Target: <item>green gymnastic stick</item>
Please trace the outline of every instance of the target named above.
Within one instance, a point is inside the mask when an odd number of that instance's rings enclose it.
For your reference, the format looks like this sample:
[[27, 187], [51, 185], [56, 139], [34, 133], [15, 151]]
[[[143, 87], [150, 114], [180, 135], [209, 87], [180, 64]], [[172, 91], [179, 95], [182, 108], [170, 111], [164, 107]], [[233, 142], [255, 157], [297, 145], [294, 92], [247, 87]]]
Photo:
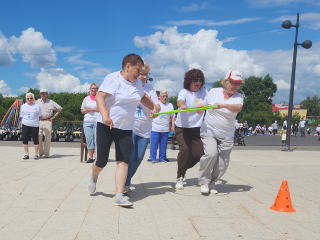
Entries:
[[179, 109], [171, 111], [165, 112], [154, 113], [153, 115], [159, 115], [173, 113], [186, 112], [193, 111], [204, 110], [218, 108], [218, 106], [204, 106], [203, 108], [191, 107], [190, 107], [185, 110], [181, 110]]

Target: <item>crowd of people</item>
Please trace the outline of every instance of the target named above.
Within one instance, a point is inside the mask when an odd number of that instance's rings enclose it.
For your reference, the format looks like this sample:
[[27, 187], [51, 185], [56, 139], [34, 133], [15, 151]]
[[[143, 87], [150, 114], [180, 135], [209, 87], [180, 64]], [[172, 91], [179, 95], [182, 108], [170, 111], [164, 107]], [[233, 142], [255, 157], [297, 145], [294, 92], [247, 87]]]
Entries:
[[[146, 153], [148, 143], [150, 142], [150, 163], [155, 163], [158, 155], [158, 161], [164, 163], [168, 161], [166, 153], [169, 132], [175, 133], [179, 148], [177, 159], [177, 179], [175, 185], [176, 190], [184, 190], [187, 170], [199, 163], [200, 167], [198, 178], [201, 193], [206, 194], [218, 194], [214, 184], [221, 178], [228, 168], [233, 144], [233, 138], [235, 129], [244, 133], [261, 134], [271, 133], [275, 134], [278, 128], [277, 120], [269, 127], [257, 125], [253, 131], [246, 121], [240, 123], [236, 122], [236, 116], [242, 110], [243, 102], [243, 96], [238, 91], [243, 81], [241, 73], [237, 71], [229, 71], [221, 81], [223, 88], [213, 88], [209, 92], [204, 88], [205, 80], [204, 73], [199, 69], [191, 69], [184, 74], [183, 89], [178, 93], [177, 105], [180, 110], [187, 110], [192, 107], [200, 108], [196, 111], [179, 112], [176, 116], [173, 112], [173, 105], [167, 101], [170, 93], [165, 89], [161, 90], [158, 95], [154, 87], [147, 82], [150, 70], [150, 65], [142, 60], [140, 56], [135, 54], [129, 54], [122, 59], [122, 70], [107, 75], [100, 87], [95, 83], [90, 84], [90, 94], [83, 100], [81, 111], [84, 115], [83, 128], [86, 139], [89, 156], [87, 163], [92, 163], [92, 170], [87, 188], [90, 194], [95, 194], [99, 174], [108, 163], [111, 144], [115, 143], [115, 158], [116, 162], [115, 183], [116, 193], [112, 204], [118, 206], [130, 206], [134, 205], [123, 196], [131, 192], [131, 181], [138, 169]], [[24, 159], [29, 159], [28, 146], [29, 135], [31, 134], [34, 142], [35, 154], [34, 160], [44, 156], [49, 158], [52, 126], [52, 120], [59, 114], [62, 109], [58, 104], [47, 98], [49, 92], [45, 89], [41, 89], [41, 98], [35, 102], [33, 93], [26, 93], [26, 103], [21, 108], [23, 143], [25, 151]], [[303, 133], [306, 122], [302, 119], [299, 124], [293, 122], [291, 129], [299, 129]], [[203, 106], [213, 106], [216, 108], [203, 110]], [[44, 132], [46, 137], [42, 144], [42, 136]], [[320, 124], [317, 130], [320, 135]], [[283, 128], [288, 128], [284, 123]]]

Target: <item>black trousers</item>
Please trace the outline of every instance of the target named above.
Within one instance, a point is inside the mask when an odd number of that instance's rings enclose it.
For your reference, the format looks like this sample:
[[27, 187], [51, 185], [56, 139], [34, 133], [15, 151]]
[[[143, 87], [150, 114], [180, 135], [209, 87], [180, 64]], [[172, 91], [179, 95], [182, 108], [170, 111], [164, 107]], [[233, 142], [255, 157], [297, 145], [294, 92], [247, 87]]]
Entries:
[[34, 145], [38, 145], [39, 143], [39, 127], [33, 127], [27, 126], [23, 124], [22, 125], [22, 136], [23, 144], [28, 144], [29, 136], [31, 134], [34, 144]]

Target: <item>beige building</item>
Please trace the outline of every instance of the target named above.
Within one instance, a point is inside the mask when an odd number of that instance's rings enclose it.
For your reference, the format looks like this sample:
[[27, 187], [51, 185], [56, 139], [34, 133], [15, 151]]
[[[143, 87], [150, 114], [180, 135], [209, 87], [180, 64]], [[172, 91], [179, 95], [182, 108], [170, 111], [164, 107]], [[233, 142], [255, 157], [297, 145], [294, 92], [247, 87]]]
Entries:
[[[302, 117], [305, 119], [306, 119], [307, 113], [307, 109], [293, 109], [292, 112], [293, 116], [296, 112], [297, 113]], [[279, 111], [281, 115], [288, 115], [288, 109], [278, 109], [278, 111]]]

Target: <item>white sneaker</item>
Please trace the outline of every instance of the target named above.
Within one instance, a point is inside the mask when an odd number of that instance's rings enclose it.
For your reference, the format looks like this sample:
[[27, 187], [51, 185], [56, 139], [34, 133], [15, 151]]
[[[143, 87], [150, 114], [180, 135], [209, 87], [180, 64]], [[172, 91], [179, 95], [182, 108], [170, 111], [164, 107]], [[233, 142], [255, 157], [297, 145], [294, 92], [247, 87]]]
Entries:
[[124, 189], [123, 194], [129, 193], [133, 191], [131, 189], [130, 186], [125, 186]]
[[210, 189], [210, 193], [213, 194], [218, 194], [218, 191], [217, 190], [213, 188], [214, 189]]
[[95, 193], [96, 189], [97, 178], [95, 179], [91, 176], [93, 175], [90, 175], [89, 182], [87, 187], [88, 191], [90, 194], [91, 195]]
[[132, 203], [123, 197], [119, 198], [114, 198], [113, 205], [116, 206], [130, 207], [133, 206], [133, 203]]
[[209, 193], [209, 188], [207, 184], [203, 184], [202, 186], [201, 184], [201, 193], [205, 193], [205, 194]]
[[180, 190], [182, 190], [184, 188], [183, 185], [183, 179], [181, 176], [179, 179], [178, 177], [175, 187], [175, 189]]

